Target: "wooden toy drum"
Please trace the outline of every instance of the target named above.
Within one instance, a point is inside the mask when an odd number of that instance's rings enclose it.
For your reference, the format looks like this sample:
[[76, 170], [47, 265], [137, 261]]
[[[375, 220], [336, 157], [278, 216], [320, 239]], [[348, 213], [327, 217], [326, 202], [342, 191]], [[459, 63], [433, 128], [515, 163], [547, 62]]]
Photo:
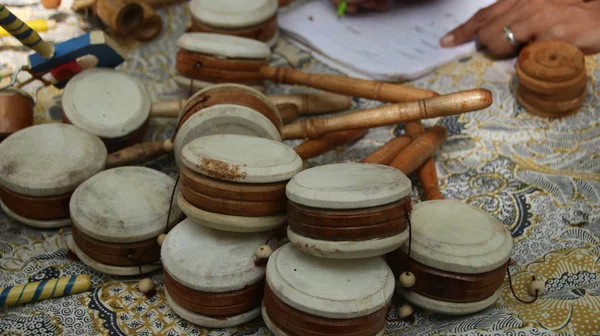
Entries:
[[265, 91], [264, 81], [260, 71], [261, 67], [268, 65], [271, 55], [271, 51], [267, 45], [259, 41], [239, 37], [205, 33], [185, 33], [178, 39], [177, 44], [180, 49], [177, 54], [176, 61], [176, 69], [179, 75], [174, 78], [177, 84], [184, 89], [189, 90], [190, 86], [203, 88], [216, 83], [237, 83], [250, 86], [260, 91]]
[[408, 238], [407, 223], [405, 213], [405, 204], [410, 201], [411, 181], [397, 169], [381, 165], [354, 163], [346, 163], [321, 166], [306, 170], [294, 176], [285, 189], [289, 200], [287, 213], [288, 225], [288, 237], [295, 246], [304, 252], [320, 257], [338, 259], [356, 259], [382, 255], [400, 247]]
[[[167, 231], [167, 218], [171, 196], [175, 183], [174, 179], [158, 171], [143, 167], [120, 167], [101, 172], [81, 184], [72, 195], [70, 203], [70, 213], [73, 223], [71, 249], [86, 265], [103, 273], [125, 276], [153, 271], [160, 268], [160, 264], [152, 264], [160, 260], [160, 248], [157, 242], [157, 236]], [[174, 225], [181, 216], [180, 210], [175, 207], [171, 209], [169, 224]]]
[[33, 122], [34, 99], [27, 93], [19, 89], [13, 88], [9, 88], [0, 90], [0, 141], [1, 141], [8, 136], [24, 128], [31, 126]]
[[236, 134], [260, 137], [280, 142], [282, 139], [279, 131], [282, 126], [282, 121], [277, 109], [265, 95], [251, 88], [235, 84], [222, 84], [211, 86], [197, 93], [189, 99], [184, 107], [180, 111], [176, 137], [174, 143], [174, 147], [176, 162], [180, 166], [182, 148], [191, 141], [202, 136], [220, 134]]
[[105, 168], [107, 157], [107, 150], [99, 138], [74, 126], [65, 124], [46, 124], [34, 126], [18, 131], [0, 143], [0, 196], [3, 210], [11, 217], [24, 224], [40, 228], [54, 228], [70, 225], [69, 210], [69, 201], [72, 193], [81, 183]]
[[265, 267], [257, 265], [256, 251], [262, 245], [268, 243], [272, 249], [276, 249], [276, 239], [270, 239], [271, 233], [237, 233], [215, 230], [198, 224], [187, 218], [170, 231], [164, 241], [161, 250], [165, 281], [165, 294], [169, 305], [179, 316], [190, 322], [204, 327], [215, 328], [233, 327], [250, 321], [260, 315], [260, 304], [263, 296]]
[[116, 70], [104, 68], [96, 68], [83, 71], [72, 78], [65, 87], [62, 98], [63, 120], [91, 133], [101, 138], [110, 153], [143, 141], [148, 126], [151, 104], [150, 98], [141, 82], [127, 74]]
[[188, 217], [203, 225], [224, 231], [247, 232], [257, 232], [273, 230], [281, 227], [285, 220], [286, 202], [285, 189], [287, 181], [303, 169], [302, 159], [289, 147], [279, 142], [256, 137], [237, 135], [213, 135], [196, 139], [185, 146], [182, 152], [181, 183], [181, 192], [178, 198], [178, 204]]
[[277, 336], [347, 335], [366, 336], [383, 335], [386, 327], [386, 316], [394, 290], [394, 275], [382, 258], [376, 257], [357, 260], [338, 260], [318, 258], [301, 252], [290, 243], [274, 252], [269, 259], [267, 266], [265, 291], [262, 316], [269, 329]]
[[276, 44], [279, 37], [277, 21], [278, 0], [255, 0], [251, 1], [243, 0], [222, 0], [218, 1], [210, 0], [193, 0], [190, 4], [190, 9], [192, 17], [192, 31], [232, 35], [261, 41], [272, 47]]
[[409, 270], [417, 280], [411, 288], [403, 288], [399, 283], [396, 287], [396, 291], [411, 303], [431, 311], [454, 315], [469, 314], [485, 309], [496, 301], [500, 294], [499, 289], [504, 279], [512, 250], [512, 235], [496, 218], [485, 212], [460, 201], [448, 200], [433, 200], [417, 204], [413, 209], [411, 218], [412, 234], [411, 259], [409, 264], [407, 255], [408, 244], [388, 255], [387, 260], [397, 276]]

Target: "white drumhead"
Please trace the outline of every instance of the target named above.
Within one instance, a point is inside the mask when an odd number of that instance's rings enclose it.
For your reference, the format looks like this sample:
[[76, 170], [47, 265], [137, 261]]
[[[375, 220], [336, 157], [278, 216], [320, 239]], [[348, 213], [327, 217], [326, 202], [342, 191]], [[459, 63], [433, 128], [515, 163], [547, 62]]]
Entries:
[[228, 328], [241, 325], [251, 321], [261, 315], [261, 311], [260, 308], [256, 308], [248, 312], [233, 316], [222, 318], [215, 318], [199, 314], [188, 310], [182, 307], [175, 301], [172, 298], [165, 287], [164, 290], [167, 302], [170, 308], [179, 316], [185, 320], [199, 326], [210, 328]]
[[426, 297], [415, 292], [411, 291], [407, 291], [399, 284], [396, 285], [396, 292], [403, 297], [409, 302], [414, 305], [433, 312], [450, 315], [465, 315], [474, 313], [485, 309], [492, 305], [497, 301], [501, 294], [501, 289], [497, 290], [492, 296], [481, 301], [462, 303], [449, 302], [441, 301]]
[[282, 141], [280, 133], [270, 120], [260, 113], [250, 108], [238, 105], [225, 104], [211, 106], [195, 113], [187, 120], [179, 130], [176, 136], [174, 144], [174, 151], [177, 164], [181, 165], [181, 153], [185, 145], [194, 140], [203, 136], [222, 134], [237, 134], [258, 137], [273, 140], [278, 142]]
[[204, 226], [222, 231], [239, 232], [263, 232], [275, 230], [283, 225], [286, 220], [286, 214], [272, 216], [258, 217], [250, 217], [234, 216], [208, 212], [191, 205], [180, 193], [177, 198], [178, 205], [188, 218], [192, 219], [197, 223]]
[[226, 134], [207, 136], [193, 140], [184, 147], [181, 154], [181, 158], [184, 165], [194, 171], [217, 179], [245, 183], [269, 183], [285, 181], [291, 178], [303, 169], [303, 161], [294, 150], [280, 142], [252, 136]]
[[[177, 86], [189, 92], [191, 83], [192, 87], [192, 92], [197, 92], [211, 86], [215, 85], [215, 83], [206, 82], [194, 79], [194, 80], [181, 75], [177, 75], [173, 77], [173, 78]], [[266, 86], [248, 86], [262, 93], [266, 90]]]
[[[114, 243], [129, 243], [141, 241], [155, 237], [166, 230], [166, 221], [169, 208], [169, 203], [175, 183], [174, 179], [163, 173], [146, 167], [119, 167], [102, 172], [94, 176], [80, 185], [73, 194], [70, 201], [70, 213], [75, 226], [86, 235], [98, 240]], [[178, 219], [180, 215], [179, 209], [171, 209], [170, 224], [174, 224]]]
[[306, 313], [326, 318], [343, 319], [355, 318], [365, 316], [385, 307], [390, 301], [394, 291], [395, 281], [392, 271], [381, 257], [355, 260], [339, 260], [320, 258], [309, 255], [298, 250], [291, 244], [287, 244], [273, 253], [268, 262], [266, 278], [269, 286], [277, 297], [289, 306]]
[[72, 223], [71, 219], [69, 218], [50, 220], [42, 220], [34, 219], [23, 217], [15, 213], [9, 208], [0, 200], [0, 206], [7, 216], [22, 224], [30, 226], [35, 228], [42, 229], [52, 229], [70, 226]]
[[[165, 270], [179, 283], [189, 288], [199, 291], [217, 293], [238, 290], [261, 281], [265, 274], [265, 268], [255, 265], [255, 253], [258, 247], [266, 243], [273, 234], [269, 232], [259, 233], [235, 233], [216, 230], [201, 225], [190, 219], [186, 219], [171, 230], [165, 239], [161, 248], [161, 259]], [[276, 245], [276, 239], [272, 239], [269, 243], [274, 249]]]
[[[459, 273], [476, 274], [487, 272], [496, 269], [501, 266], [509, 259], [512, 252], [512, 236], [502, 223], [489, 213], [460, 201], [452, 200], [435, 200], [420, 203], [414, 206], [411, 216], [412, 235], [411, 258], [425, 265], [446, 271]], [[402, 248], [407, 251], [407, 243]]]
[[105, 146], [99, 138], [72, 125], [62, 124], [45, 124], [28, 127], [13, 134], [0, 143], [0, 183], [6, 188], [14, 192], [30, 196], [54, 196], [64, 194], [72, 191], [84, 181], [105, 168], [107, 157], [107, 151]]
[[83, 253], [76, 244], [71, 235], [67, 240], [67, 246], [80, 260], [83, 263], [87, 266], [99, 272], [117, 276], [133, 276], [152, 272], [161, 268], [160, 264], [156, 265], [152, 264], [137, 266], [117, 266], [101, 263], [95, 260]]
[[388, 166], [362, 163], [345, 163], [320, 166], [308, 169], [296, 175], [287, 185], [286, 192], [288, 199], [295, 203], [311, 207], [330, 209], [354, 209], [385, 205], [397, 201], [410, 195], [412, 185], [407, 176], [397, 169]]
[[241, 28], [255, 25], [266, 21], [276, 14], [278, 9], [278, 0], [221, 0], [217, 1], [213, 0], [192, 0], [190, 4], [190, 10], [194, 19], [209, 25], [222, 28]]
[[229, 35], [210, 33], [202, 33], [194, 32], [192, 33], [186, 33], [180, 36], [177, 41], [178, 47], [187, 51], [211, 55], [221, 58], [232, 58], [267, 60], [271, 58], [271, 51], [268, 45], [262, 42], [257, 40]]
[[116, 70], [104, 68], [96, 68], [83, 71], [72, 78], [65, 87], [62, 98], [62, 107], [65, 115], [72, 124], [100, 137], [107, 138], [118, 138], [128, 135], [142, 126], [149, 117], [151, 102], [150, 98], [142, 83], [130, 75]]

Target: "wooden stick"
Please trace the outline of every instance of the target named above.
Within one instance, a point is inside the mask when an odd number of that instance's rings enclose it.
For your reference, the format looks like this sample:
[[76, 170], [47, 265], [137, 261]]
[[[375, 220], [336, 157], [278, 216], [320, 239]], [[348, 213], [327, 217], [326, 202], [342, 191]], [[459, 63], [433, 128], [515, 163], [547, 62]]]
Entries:
[[327, 118], [313, 118], [293, 123], [282, 128], [282, 135], [284, 139], [315, 138], [327, 133], [344, 130], [376, 127], [424, 119], [456, 115], [486, 108], [492, 104], [492, 96], [490, 91], [483, 89], [474, 89], [445, 95], [432, 97], [417, 101], [401, 103], [375, 108]]
[[447, 131], [445, 127], [437, 125], [431, 128], [421, 135], [419, 136], [390, 163], [390, 166], [397, 168], [407, 175], [411, 174], [413, 172], [429, 159], [445, 142], [447, 137]]
[[394, 158], [412, 142], [411, 138], [407, 136], [401, 135], [391, 140], [381, 147], [360, 161], [363, 163], [379, 164], [386, 165], [390, 164]]
[[[444, 199], [440, 191], [438, 177], [434, 160], [430, 157], [424, 164], [417, 169], [418, 176], [424, 191], [426, 200], [439, 200]], [[406, 134], [413, 139], [415, 139], [422, 134], [425, 133], [425, 129], [420, 121], [406, 123]]]
[[368, 129], [359, 129], [355, 130], [341, 131], [328, 134], [316, 139], [307, 140], [293, 149], [303, 160], [315, 157], [352, 141], [358, 140], [368, 133]]
[[355, 97], [359, 97], [387, 102], [403, 102], [416, 100], [434, 96], [438, 94], [428, 90], [398, 84], [394, 84], [334, 75], [307, 73], [293, 69], [265, 66], [261, 68], [261, 74], [265, 79], [284, 84], [304, 85], [322, 90]]
[[151, 109], [150, 116], [160, 118], [178, 118], [180, 110], [184, 107], [187, 102], [187, 99], [180, 99], [178, 100], [162, 101], [156, 102], [152, 104]]
[[108, 156], [106, 169], [118, 167], [127, 165], [147, 160], [173, 151], [173, 144], [170, 138], [166, 140], [140, 143], [113, 153]]

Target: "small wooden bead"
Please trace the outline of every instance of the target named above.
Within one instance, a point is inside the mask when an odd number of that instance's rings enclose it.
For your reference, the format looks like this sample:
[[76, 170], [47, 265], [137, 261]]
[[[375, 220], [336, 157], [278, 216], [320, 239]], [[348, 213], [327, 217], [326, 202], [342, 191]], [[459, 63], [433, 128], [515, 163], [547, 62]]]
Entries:
[[413, 287], [416, 281], [416, 279], [413, 273], [411, 272], [404, 272], [400, 275], [399, 280], [400, 283], [403, 288], [409, 288]]
[[163, 246], [162, 245], [166, 237], [166, 234], [160, 234], [157, 238], [157, 242], [159, 246]]
[[166, 139], [164, 143], [164, 148], [165, 152], [172, 152], [174, 148], [174, 145], [171, 139]]
[[545, 290], [545, 282], [541, 280], [533, 280], [528, 286], [528, 291], [530, 295], [535, 297], [536, 295], [538, 296], [543, 294]]
[[145, 294], [148, 293], [150, 293], [153, 289], [154, 291], [154, 282], [149, 278], [144, 278], [139, 281], [138, 287], [141, 292]]
[[404, 319], [412, 315], [413, 313], [413, 309], [411, 305], [409, 304], [405, 304], [398, 308], [398, 316], [400, 319]]
[[259, 259], [268, 259], [271, 255], [273, 252], [271, 247], [267, 245], [260, 245], [256, 252], [256, 257]]

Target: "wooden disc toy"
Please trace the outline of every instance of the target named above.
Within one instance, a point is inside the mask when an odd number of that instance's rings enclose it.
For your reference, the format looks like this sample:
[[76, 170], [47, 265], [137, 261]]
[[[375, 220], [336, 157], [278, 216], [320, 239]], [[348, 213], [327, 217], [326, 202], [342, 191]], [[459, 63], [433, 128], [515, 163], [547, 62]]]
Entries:
[[143, 140], [147, 129], [151, 106], [151, 101], [144, 87], [138, 80], [127, 74], [116, 70], [103, 68], [96, 68], [83, 71], [72, 78], [65, 87], [62, 98], [63, 118], [65, 122], [70, 123], [101, 138], [107, 146], [109, 153], [132, 145]]
[[44, 124], [28, 127], [13, 134], [0, 143], [0, 194], [3, 209], [13, 218], [24, 224], [40, 228], [53, 228], [70, 225], [69, 204], [72, 192], [84, 181], [106, 168], [120, 166], [141, 161], [172, 151], [172, 145], [169, 140], [137, 144], [108, 155], [106, 148], [100, 138], [69, 124]]
[[261, 247], [272, 250], [276, 248], [276, 239], [271, 239], [272, 233], [268, 232], [256, 233], [239, 233], [220, 231], [203, 226], [188, 218], [171, 230], [163, 242], [161, 254], [165, 280], [165, 292], [168, 304], [180, 316], [187, 321], [204, 327], [217, 328], [231, 327], [240, 325], [260, 316], [260, 304], [263, 296], [265, 272], [264, 260], [259, 259], [258, 251]]
[[[462, 202], [453, 200], [434, 200], [422, 202], [414, 206], [411, 216], [412, 234], [412, 243], [409, 260], [408, 255], [408, 243], [387, 256], [388, 263], [400, 280], [395, 290], [412, 304], [434, 312], [455, 315], [469, 314], [485, 309], [496, 301], [500, 294], [499, 290], [504, 280], [512, 250], [512, 236], [502, 223], [486, 212]], [[411, 282], [402, 278], [412, 278]]]
[[167, 228], [167, 218], [171, 196], [175, 183], [174, 179], [161, 172], [143, 167], [120, 167], [101, 172], [82, 183], [74, 192], [70, 201], [70, 214], [73, 224], [73, 243], [78, 247], [73, 251], [78, 255], [83, 254], [88, 258], [80, 258], [84, 263], [100, 272], [117, 275], [133, 275], [140, 274], [140, 266], [150, 269], [157, 269], [161, 265], [151, 265], [160, 259], [160, 249], [156, 238], [180, 220], [181, 212], [177, 207], [172, 207]]
[[235, 0], [224, 0], [220, 1], [206, 0], [193, 0], [190, 4], [190, 9], [192, 17], [192, 31], [219, 34], [232, 35], [261, 41], [272, 47], [276, 44], [279, 37], [277, 22], [277, 11], [279, 6], [277, 0], [257, 0], [253, 1]]
[[16, 88], [7, 88], [0, 91], [0, 141], [1, 141], [8, 136], [24, 128], [31, 126], [33, 122], [34, 99], [26, 92]]
[[237, 134], [260, 137], [277, 141], [281, 141], [279, 130], [282, 125], [282, 120], [276, 107], [261, 93], [246, 86], [235, 84], [222, 84], [211, 86], [197, 93], [189, 99], [184, 107], [180, 110], [176, 136], [174, 142], [176, 163], [180, 165], [182, 148], [191, 141], [202, 136], [220, 134]]
[[216, 83], [236, 83], [251, 86], [261, 91], [265, 89], [262, 76], [260, 74], [260, 68], [267, 65], [271, 57], [271, 51], [267, 45], [259, 41], [233, 36], [226, 36], [218, 34], [204, 33], [185, 33], [178, 39], [177, 44], [180, 49], [177, 54], [176, 61], [176, 69], [180, 75], [177, 81], [188, 90], [190, 85], [203, 88]]
[[288, 238], [295, 246], [304, 252], [320, 257], [338, 259], [352, 259], [365, 258], [382, 255], [400, 247], [408, 237], [406, 216], [404, 207], [406, 202], [410, 202], [411, 182], [400, 170], [381, 165], [357, 163], [345, 163], [321, 166], [305, 170], [293, 177], [286, 187], [286, 194], [289, 200], [287, 213], [288, 227]]
[[519, 85], [517, 92], [517, 101], [530, 113], [545, 117], [563, 117], [577, 112], [583, 103], [587, 95], [587, 76], [584, 55], [577, 47], [561, 41], [550, 41], [545, 40], [534, 42], [528, 45], [520, 52], [516, 68]]
[[278, 336], [347, 335], [368, 336], [383, 335], [387, 324], [386, 317], [394, 290], [394, 275], [382, 258], [376, 257], [357, 260], [337, 260], [317, 258], [302, 252], [289, 243], [274, 252], [269, 259], [267, 266], [265, 291], [262, 310], [263, 319], [271, 331]]
[[[302, 159], [290, 148], [282, 143], [257, 137], [230, 134], [206, 136], [192, 141], [183, 148], [181, 156], [183, 164], [180, 173], [181, 199], [186, 201], [179, 204], [185, 214], [199, 223], [216, 229], [228, 231], [258, 231], [271, 230], [281, 226], [285, 219], [286, 204], [285, 189], [286, 182], [302, 169]], [[250, 221], [257, 224], [243, 225]], [[235, 224], [235, 218], [239, 218], [239, 223]]]

